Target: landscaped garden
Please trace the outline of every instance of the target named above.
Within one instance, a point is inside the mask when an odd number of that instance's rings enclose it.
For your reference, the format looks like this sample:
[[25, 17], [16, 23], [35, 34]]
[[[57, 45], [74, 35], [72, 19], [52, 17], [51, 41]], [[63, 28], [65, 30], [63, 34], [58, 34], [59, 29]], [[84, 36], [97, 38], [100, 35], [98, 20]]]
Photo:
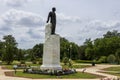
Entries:
[[[98, 38], [94, 40], [88, 39], [87, 38], [83, 45], [80, 45], [80, 46], [73, 42], [71, 42], [66, 39], [61, 37], [60, 42], [60, 60], [63, 70], [77, 69], [80, 69], [90, 67], [94, 64], [115, 64], [120, 64], [120, 45], [117, 43], [120, 43], [120, 38], [118, 34], [120, 34], [116, 31], [110, 32], [112, 31], [109, 31], [105, 34], [104, 34], [102, 38]], [[44, 78], [44, 75], [46, 79], [47, 78], [51, 77], [56, 78], [56, 75], [52, 75], [34, 74], [24, 72], [24, 69], [29, 68], [36, 67], [40, 67], [42, 63], [43, 51], [43, 43], [40, 43], [33, 46], [33, 48], [29, 49], [21, 49], [16, 46], [18, 45], [15, 39], [12, 35], [5, 35], [7, 36], [3, 36], [3, 41], [0, 41], [0, 58], [1, 62], [0, 63], [2, 67], [2, 68], [11, 70], [11, 72], [8, 72], [5, 74], [10, 73], [15, 75], [11, 75], [13, 76], [24, 76], [22, 77], [29, 76], [34, 76], [32, 77], [40, 75]], [[64, 78], [96, 78], [101, 77], [95, 75], [86, 73], [76, 72], [77, 73], [65, 75], [60, 75]], [[118, 67], [112, 67], [114, 68], [105, 69], [107, 73], [115, 75], [120, 76], [119, 74], [120, 68]], [[17, 74], [14, 74], [14, 70], [16, 70], [16, 73]], [[16, 69], [13, 67], [17, 66]], [[69, 75], [69, 77], [67, 76]], [[29, 70], [30, 72], [30, 69]], [[110, 72], [107, 72], [108, 71]]]
[[[23, 77], [36, 79], [41, 78], [39, 79], [46, 78], [52, 78], [50, 79], [59, 78], [91, 78], [89, 79], [97, 78], [101, 77], [101, 76], [90, 74], [89, 73], [77, 72], [73, 74], [61, 75], [56, 75], [48, 74], [50, 75], [42, 74], [35, 73], [35, 74], [30, 73], [26, 73], [24, 72], [25, 68], [20, 68], [16, 69], [16, 74], [13, 68], [14, 65], [18, 65], [19, 64], [20, 66], [20, 62], [16, 61], [15, 61], [10, 65], [6, 65], [3, 63], [2, 67], [3, 65], [5, 69], [9, 69], [13, 71], [6, 72], [4, 73], [8, 76]], [[73, 68], [80, 68], [78, 69], [82, 68], [91, 67], [91, 65], [87, 65], [83, 64], [83, 65], [79, 63], [74, 63], [73, 66]], [[29, 66], [28, 67], [30, 66], [33, 67], [31, 66], [36, 67], [40, 67], [40, 64], [34, 64], [31, 62], [25, 62], [25, 65]], [[69, 69], [69, 66], [67, 65], [62, 65], [64, 69]]]
[[102, 76], [99, 76], [87, 73], [78, 72], [74, 74], [64, 75], [61, 76], [49, 75], [36, 74], [32, 74], [24, 73], [21, 71], [17, 71], [15, 75], [14, 72], [8, 72], [5, 74], [13, 74], [11, 76], [19, 77], [23, 77], [36, 79], [41, 78], [39, 79], [47, 78], [51, 79], [56, 78], [68, 78], [72, 79], [83, 78], [81, 79], [86, 78], [84, 79], [88, 78], [86, 79], [91, 78], [89, 79], [98, 78]]
[[111, 74], [116, 76], [120, 77], [120, 66], [116, 67], [112, 67], [103, 69], [105, 71], [103, 73]]

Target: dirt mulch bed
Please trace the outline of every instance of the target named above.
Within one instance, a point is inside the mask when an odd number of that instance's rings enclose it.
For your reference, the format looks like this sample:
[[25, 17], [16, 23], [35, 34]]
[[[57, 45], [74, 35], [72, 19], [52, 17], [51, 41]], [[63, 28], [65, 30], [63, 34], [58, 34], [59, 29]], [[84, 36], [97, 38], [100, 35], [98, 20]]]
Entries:
[[6, 77], [7, 76], [11, 76], [14, 77], [14, 71], [8, 71], [10, 72], [5, 72]]
[[1, 67], [1, 68], [6, 70], [7, 68], [4, 66]]

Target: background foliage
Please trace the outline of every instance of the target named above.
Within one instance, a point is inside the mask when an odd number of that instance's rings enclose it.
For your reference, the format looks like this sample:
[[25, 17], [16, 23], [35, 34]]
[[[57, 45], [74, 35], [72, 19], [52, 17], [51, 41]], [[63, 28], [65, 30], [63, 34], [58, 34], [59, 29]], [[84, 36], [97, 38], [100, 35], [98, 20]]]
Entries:
[[[80, 60], [92, 61], [95, 60], [100, 63], [104, 63], [108, 62], [111, 63], [110, 61], [113, 60], [112, 63], [118, 63], [119, 65], [120, 61], [120, 33], [116, 30], [112, 30], [114, 31], [109, 31], [105, 34], [104, 34], [102, 38], [98, 38], [94, 40], [89, 39], [91, 38], [85, 40], [84, 44], [79, 46], [79, 45], [73, 42], [71, 42], [66, 39], [62, 37], [61, 36], [60, 43], [60, 57], [61, 61], [65, 61], [65, 59]], [[43, 43], [36, 44], [33, 48], [25, 50], [26, 49], [20, 49], [17, 47], [18, 45], [15, 39], [12, 35], [5, 35], [7, 36], [3, 36], [3, 41], [0, 40], [0, 59], [8, 64], [12, 63], [14, 61], [12, 60], [25, 61], [41, 61], [43, 54]]]

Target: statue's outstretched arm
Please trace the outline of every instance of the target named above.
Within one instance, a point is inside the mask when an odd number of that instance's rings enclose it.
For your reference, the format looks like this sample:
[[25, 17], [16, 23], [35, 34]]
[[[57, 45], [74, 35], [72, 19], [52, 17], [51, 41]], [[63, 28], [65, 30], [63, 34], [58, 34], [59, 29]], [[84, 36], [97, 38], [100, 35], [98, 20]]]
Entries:
[[50, 19], [51, 11], [48, 15], [47, 22], [46, 20], [47, 24], [49, 21], [49, 17]]

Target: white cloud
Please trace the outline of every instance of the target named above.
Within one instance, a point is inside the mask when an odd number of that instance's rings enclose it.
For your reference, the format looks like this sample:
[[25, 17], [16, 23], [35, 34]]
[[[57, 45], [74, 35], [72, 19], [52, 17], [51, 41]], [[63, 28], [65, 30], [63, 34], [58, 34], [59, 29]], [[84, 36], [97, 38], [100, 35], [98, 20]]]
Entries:
[[[7, 34], [12, 34], [15, 38], [17, 41], [19, 45], [19, 47], [24, 48], [31, 48], [36, 44], [42, 42], [44, 42], [44, 31], [45, 25], [44, 27], [45, 22], [43, 18], [39, 15], [34, 13], [22, 11], [20, 10], [10, 9], [12, 10], [10, 10], [4, 14], [0, 16], [0, 36], [9, 35]], [[84, 39], [90, 38], [94, 39], [100, 37], [108, 31], [115, 30], [116, 30], [120, 31], [120, 21], [110, 21], [94, 20], [90, 20], [84, 21], [86, 20], [82, 20], [78, 17], [70, 16], [62, 14], [57, 13], [58, 25], [55, 29], [59, 31], [55, 33], [59, 33], [62, 36], [68, 39], [77, 43], [81, 44], [86, 40]]]
[[[44, 27], [43, 29], [44, 23], [44, 21], [42, 17], [40, 17], [40, 15], [29, 12], [22, 11], [13, 9], [10, 10], [1, 16], [0, 21], [0, 34], [1, 32], [0, 36], [2, 36], [10, 34], [14, 36], [18, 42], [19, 43], [25, 46], [26, 44], [30, 44], [28, 43], [33, 41], [34, 45], [35, 43], [37, 44], [36, 42], [40, 41], [39, 39], [43, 40], [43, 33], [44, 29], [43, 31]], [[30, 46], [28, 47], [30, 47], [34, 46], [32, 45]], [[37, 39], [38, 40], [38, 41], [36, 41]]]
[[[45, 28], [44, 26], [45, 22], [42, 16], [41, 18], [40, 15], [34, 13], [22, 11], [20, 10], [12, 9], [8, 11], [5, 14], [1, 15], [0, 22], [0, 30], [1, 36], [7, 35], [10, 34], [14, 36], [18, 43], [19, 43], [20, 47], [25, 48], [26, 48], [26, 44], [28, 49], [29, 48], [31, 47], [38, 43], [43, 42], [44, 36], [44, 28]], [[63, 14], [57, 14], [58, 22], [64, 26], [65, 24], [70, 22], [71, 23], [78, 23], [76, 22], [81, 20], [77, 17], [69, 16], [67, 16]], [[29, 47], [28, 46], [29, 44]]]
[[81, 21], [80, 17], [76, 16], [69, 16], [62, 13], [57, 13], [57, 18], [58, 24], [63, 25], [61, 24], [74, 23], [80, 23]]
[[103, 33], [104, 34], [108, 31], [118, 30], [120, 33], [120, 21], [110, 21], [96, 20], [89, 20], [89, 21], [87, 20], [85, 21], [81, 21], [81, 23], [76, 24], [72, 25], [70, 24], [69, 26], [69, 24], [63, 27], [62, 25], [62, 28], [64, 29], [62, 29], [60, 34], [64, 37], [71, 41], [81, 45], [82, 43], [83, 45], [83, 43], [86, 39], [91, 38], [93, 40], [97, 38], [99, 38], [103, 37]]
[[120, 25], [120, 21], [104, 21], [96, 20], [92, 20], [94, 21], [90, 21], [86, 26], [87, 26], [98, 31], [106, 31], [116, 29], [120, 30], [119, 29]]
[[28, 12], [21, 11], [19, 10], [12, 9], [10, 10], [1, 17], [4, 24], [7, 24], [12, 25], [16, 27], [16, 25], [20, 25], [22, 27], [31, 27], [38, 26], [42, 26], [44, 22], [43, 19], [43, 18], [36, 14]]
[[81, 44], [85, 41], [85, 39], [91, 38], [93, 40], [97, 38], [103, 37], [103, 33], [104, 35], [107, 31], [111, 31], [116, 30], [120, 31], [120, 21], [107, 21], [95, 20], [91, 20], [91, 21], [84, 23], [83, 27], [79, 29], [78, 28], [78, 33], [74, 36], [79, 37], [74, 41]]
[[44, 31], [39, 28], [35, 28], [37, 29], [28, 29], [30, 30], [26, 33], [30, 34], [31, 38], [36, 39], [43, 39], [44, 35], [43, 37], [44, 33]]
[[16, 7], [20, 7], [24, 5], [30, 1], [32, 0], [3, 0], [7, 6]]

